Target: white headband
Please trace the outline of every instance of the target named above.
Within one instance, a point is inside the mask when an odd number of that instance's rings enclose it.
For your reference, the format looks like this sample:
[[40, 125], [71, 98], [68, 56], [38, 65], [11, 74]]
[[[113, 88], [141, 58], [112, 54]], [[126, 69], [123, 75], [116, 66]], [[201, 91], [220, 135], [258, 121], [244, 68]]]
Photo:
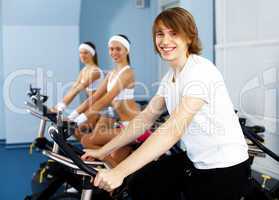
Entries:
[[128, 40], [121, 36], [118, 35], [112, 36], [109, 41], [108, 44], [109, 47], [112, 41], [117, 41], [121, 43], [127, 50], [129, 53], [130, 49], [130, 45], [128, 41]]
[[95, 51], [90, 45], [83, 43], [79, 46], [79, 51], [82, 49], [84, 49], [90, 52], [93, 57], [95, 55]]

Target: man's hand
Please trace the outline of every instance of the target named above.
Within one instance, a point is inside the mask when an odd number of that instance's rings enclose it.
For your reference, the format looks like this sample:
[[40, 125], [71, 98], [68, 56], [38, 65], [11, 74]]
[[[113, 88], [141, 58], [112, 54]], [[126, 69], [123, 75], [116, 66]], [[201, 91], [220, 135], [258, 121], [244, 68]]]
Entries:
[[113, 170], [103, 170], [99, 171], [95, 178], [94, 179], [94, 186], [99, 187], [99, 188], [107, 191], [110, 192], [117, 188], [122, 184], [125, 177], [124, 174], [118, 171], [116, 171], [112, 169]]
[[86, 153], [81, 156], [82, 161], [83, 160], [89, 160], [96, 159], [103, 160], [105, 156], [100, 150], [101, 149], [84, 149], [85, 152]]

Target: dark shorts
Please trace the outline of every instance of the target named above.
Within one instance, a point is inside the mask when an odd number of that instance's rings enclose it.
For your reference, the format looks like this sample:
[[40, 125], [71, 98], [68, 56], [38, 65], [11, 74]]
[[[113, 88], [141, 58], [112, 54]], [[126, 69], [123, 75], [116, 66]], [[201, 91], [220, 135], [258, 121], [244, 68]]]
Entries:
[[243, 189], [248, 182], [248, 178], [250, 174], [250, 165], [248, 160], [237, 165], [231, 167], [206, 170], [199, 170], [194, 167], [191, 161], [187, 158], [186, 153], [181, 153], [173, 156], [167, 156], [155, 162], [149, 164], [131, 176], [129, 183], [129, 192], [133, 200], [155, 200], [168, 199], [172, 200], [179, 199], [181, 195], [188, 200], [202, 200], [206, 199], [215, 200], [239, 200], [243, 192]]

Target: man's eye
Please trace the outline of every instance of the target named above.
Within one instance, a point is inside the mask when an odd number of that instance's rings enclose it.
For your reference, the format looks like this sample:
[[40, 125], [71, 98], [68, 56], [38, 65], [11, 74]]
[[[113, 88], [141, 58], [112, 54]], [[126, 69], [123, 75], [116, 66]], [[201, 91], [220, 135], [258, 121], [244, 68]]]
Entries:
[[163, 35], [163, 33], [161, 32], [159, 32], [157, 33], [156, 34], [157, 37], [162, 37]]

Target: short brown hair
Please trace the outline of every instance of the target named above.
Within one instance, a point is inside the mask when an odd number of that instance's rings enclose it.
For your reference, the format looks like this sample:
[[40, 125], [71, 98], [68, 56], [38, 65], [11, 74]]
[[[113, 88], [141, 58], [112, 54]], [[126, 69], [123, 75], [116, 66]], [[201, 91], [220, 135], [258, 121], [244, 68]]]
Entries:
[[188, 49], [189, 53], [200, 54], [202, 49], [200, 40], [198, 36], [198, 31], [193, 16], [186, 10], [180, 7], [173, 7], [175, 8], [170, 8], [163, 11], [157, 16], [153, 24], [152, 33], [153, 31], [153, 39], [154, 47], [157, 53], [159, 53], [159, 52], [156, 46], [156, 33], [161, 22], [165, 26], [172, 29], [173, 30], [183, 37], [184, 37], [185, 41], [190, 40], [190, 44], [188, 44]]

